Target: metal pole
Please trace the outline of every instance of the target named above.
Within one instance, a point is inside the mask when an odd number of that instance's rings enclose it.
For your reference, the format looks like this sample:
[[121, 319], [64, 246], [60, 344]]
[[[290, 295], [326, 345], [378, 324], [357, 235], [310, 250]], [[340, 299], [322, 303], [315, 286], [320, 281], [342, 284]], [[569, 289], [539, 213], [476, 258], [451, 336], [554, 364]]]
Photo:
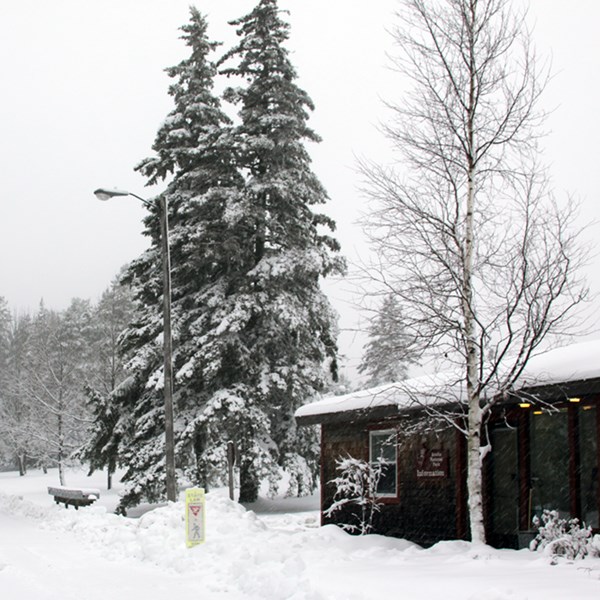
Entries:
[[177, 501], [177, 487], [175, 469], [174, 446], [173, 388], [172, 359], [171, 308], [171, 292], [170, 259], [168, 217], [166, 197], [163, 193], [160, 197], [160, 208], [163, 278], [163, 312], [164, 344], [163, 348], [164, 354], [164, 398], [165, 420], [165, 462], [167, 494], [167, 499], [173, 502]]
[[227, 441], [227, 452], [228, 474], [228, 478], [229, 494], [230, 500], [234, 501], [234, 476], [235, 454], [235, 446], [233, 441]]
[[[175, 469], [174, 444], [173, 387], [172, 358], [171, 309], [171, 278], [168, 217], [167, 204], [165, 195], [161, 195], [158, 200], [161, 232], [161, 255], [163, 271], [163, 320], [164, 340], [163, 344], [164, 372], [164, 398], [165, 420], [165, 465], [167, 500], [175, 502], [177, 499], [177, 486]], [[97, 198], [104, 201], [116, 196], [132, 196], [136, 198], [149, 208], [152, 206], [151, 202], [129, 191], [104, 188], [99, 188], [93, 192]]]

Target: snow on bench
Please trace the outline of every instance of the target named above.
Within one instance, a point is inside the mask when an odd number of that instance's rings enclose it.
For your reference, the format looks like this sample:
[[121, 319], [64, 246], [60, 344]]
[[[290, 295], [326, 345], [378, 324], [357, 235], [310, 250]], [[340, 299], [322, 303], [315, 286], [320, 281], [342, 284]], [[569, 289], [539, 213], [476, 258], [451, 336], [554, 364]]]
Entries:
[[76, 510], [81, 506], [86, 506], [90, 505], [100, 497], [100, 490], [93, 488], [70, 488], [61, 486], [53, 487], [48, 486], [48, 494], [54, 496], [55, 504], [64, 503], [66, 509], [70, 505], [74, 506]]

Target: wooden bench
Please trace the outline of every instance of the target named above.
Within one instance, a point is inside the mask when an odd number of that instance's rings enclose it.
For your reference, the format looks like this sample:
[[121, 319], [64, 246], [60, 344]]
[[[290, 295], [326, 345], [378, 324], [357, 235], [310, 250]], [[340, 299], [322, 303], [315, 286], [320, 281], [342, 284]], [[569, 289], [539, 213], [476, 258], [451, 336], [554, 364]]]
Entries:
[[100, 492], [98, 489], [90, 488], [69, 488], [60, 486], [58, 487], [52, 487], [48, 486], [48, 493], [54, 497], [56, 504], [63, 503], [67, 509], [69, 505], [74, 506], [76, 510], [81, 506], [86, 506], [90, 505], [100, 497]]

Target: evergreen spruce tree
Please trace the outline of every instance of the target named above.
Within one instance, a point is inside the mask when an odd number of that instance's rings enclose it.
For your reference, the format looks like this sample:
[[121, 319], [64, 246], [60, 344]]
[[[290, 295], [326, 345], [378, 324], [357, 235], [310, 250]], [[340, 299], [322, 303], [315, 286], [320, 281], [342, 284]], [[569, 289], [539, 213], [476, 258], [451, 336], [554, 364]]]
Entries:
[[[249, 29], [241, 43], [226, 59], [241, 55], [240, 65], [226, 71], [244, 76], [248, 89], [228, 92], [228, 98], [241, 102], [241, 123], [234, 127], [212, 90], [217, 67], [209, 58], [216, 45], [207, 39], [205, 18], [193, 8], [190, 23], [182, 28], [191, 56], [167, 72], [175, 80], [169, 91], [176, 105], [158, 132], [153, 148], [156, 154], [137, 166], [151, 185], [171, 177], [166, 189], [171, 238], [173, 343], [176, 464], [189, 480], [206, 487], [224, 476], [227, 441], [234, 441], [240, 454], [241, 501], [255, 500], [260, 479], [278, 474], [278, 465], [291, 469], [293, 492], [303, 493], [312, 485], [318, 450], [314, 436], [294, 429], [293, 411], [322, 388], [327, 376], [324, 365], [335, 367], [335, 320], [331, 307], [319, 288], [319, 277], [343, 269], [336, 241], [322, 229], [333, 228], [332, 221], [312, 211], [312, 206], [327, 201], [326, 193], [312, 172], [303, 141], [319, 139], [306, 125], [311, 101], [294, 83], [295, 74], [282, 45], [289, 29], [278, 17], [276, 3], [263, 2], [243, 21]], [[127, 488], [121, 503], [121, 511], [145, 498], [153, 501], [164, 496], [164, 419], [162, 389], [162, 335], [159, 227], [157, 210], [152, 209], [145, 223], [152, 247], [129, 267], [124, 279], [132, 284], [139, 309], [134, 324], [125, 332], [122, 348], [129, 358], [130, 378], [115, 390], [110, 401], [118, 408], [119, 462], [126, 467]], [[246, 36], [253, 29], [265, 30], [263, 57], [258, 48], [253, 59], [245, 56]], [[242, 74], [258, 68], [251, 60], [269, 63], [270, 79], [253, 81]], [[264, 114], [254, 113], [247, 107], [256, 100], [267, 105]], [[303, 454], [313, 458], [310, 468]]]
[[308, 457], [314, 468], [317, 454], [314, 436], [296, 432], [293, 416], [296, 408], [313, 397], [325, 384], [323, 365], [328, 359], [335, 369], [335, 316], [319, 285], [319, 277], [343, 271], [343, 262], [335, 255], [340, 247], [328, 231], [334, 230], [334, 223], [327, 217], [313, 211], [313, 206], [325, 203], [328, 195], [311, 169], [305, 142], [319, 142], [319, 137], [306, 125], [313, 105], [309, 97], [295, 82], [297, 76], [285, 47], [290, 25], [282, 21], [276, 0], [261, 0], [249, 14], [231, 23], [238, 28], [239, 43], [222, 60], [224, 74], [241, 78], [245, 85], [226, 90], [225, 98], [239, 106], [240, 125], [235, 129], [238, 142], [238, 163], [246, 178], [243, 198], [234, 211], [235, 221], [244, 227], [246, 250], [243, 271], [221, 309], [229, 329], [237, 333], [237, 346], [232, 372], [238, 385], [234, 389], [243, 408], [237, 436], [241, 451], [241, 501], [251, 501], [256, 498], [259, 479], [258, 465], [266, 447], [276, 461], [290, 470], [300, 490], [310, 473], [303, 458]]
[[368, 328], [369, 340], [365, 347], [365, 352], [358, 371], [369, 376], [367, 385], [374, 386], [406, 379], [409, 365], [416, 364], [416, 356], [410, 349], [412, 342], [408, 337], [404, 329], [402, 310], [394, 294], [390, 293], [384, 297], [381, 306], [377, 311]]
[[[218, 44], [208, 41], [205, 18], [192, 7], [190, 22], [181, 28], [191, 56], [166, 71], [175, 80], [168, 90], [176, 105], [158, 131], [153, 147], [156, 156], [143, 160], [137, 168], [153, 184], [172, 176], [165, 192], [170, 230], [175, 389], [176, 443], [176, 465], [186, 470], [193, 481], [206, 485], [206, 468], [203, 459], [205, 433], [199, 419], [211, 393], [208, 380], [220, 388], [222, 375], [211, 368], [217, 358], [206, 355], [203, 336], [207, 326], [206, 313], [219, 305], [220, 297], [228, 291], [225, 275], [234, 273], [244, 249], [238, 225], [228, 223], [228, 215], [244, 183], [235, 166], [234, 145], [231, 138], [231, 122], [221, 108], [220, 100], [212, 91], [217, 68], [209, 58]], [[116, 389], [110, 399], [120, 415], [115, 431], [119, 438], [119, 462], [128, 468], [123, 479], [128, 483], [121, 504], [121, 511], [145, 498], [155, 500], [164, 496], [164, 419], [162, 381], [162, 321], [159, 214], [157, 204], [146, 219], [146, 232], [153, 240], [150, 249], [130, 265], [123, 280], [131, 284], [138, 309], [133, 324], [124, 334], [122, 344], [132, 376]]]

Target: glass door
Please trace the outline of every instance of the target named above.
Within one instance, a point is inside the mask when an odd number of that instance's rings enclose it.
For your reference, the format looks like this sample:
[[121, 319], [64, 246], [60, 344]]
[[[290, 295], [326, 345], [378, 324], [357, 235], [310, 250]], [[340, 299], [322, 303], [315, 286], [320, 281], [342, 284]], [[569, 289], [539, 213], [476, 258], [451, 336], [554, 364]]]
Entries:
[[580, 455], [581, 459], [580, 472], [582, 519], [586, 525], [590, 525], [594, 528], [600, 527], [598, 508], [598, 453], [597, 424], [596, 406], [589, 405], [581, 407], [580, 416]]
[[519, 504], [518, 499], [519, 490], [518, 461], [518, 444], [517, 429], [506, 425], [494, 427], [490, 432], [492, 448], [490, 456], [491, 462], [491, 477], [490, 484], [491, 490], [489, 522], [490, 526], [490, 542], [494, 545], [500, 547], [517, 547], [519, 522], [518, 517]]
[[531, 444], [530, 448], [531, 462], [531, 517], [536, 516], [540, 517], [545, 509], [558, 511], [561, 518], [570, 518], [569, 461], [569, 449], [567, 407], [547, 413], [534, 412], [531, 417], [530, 426]]

